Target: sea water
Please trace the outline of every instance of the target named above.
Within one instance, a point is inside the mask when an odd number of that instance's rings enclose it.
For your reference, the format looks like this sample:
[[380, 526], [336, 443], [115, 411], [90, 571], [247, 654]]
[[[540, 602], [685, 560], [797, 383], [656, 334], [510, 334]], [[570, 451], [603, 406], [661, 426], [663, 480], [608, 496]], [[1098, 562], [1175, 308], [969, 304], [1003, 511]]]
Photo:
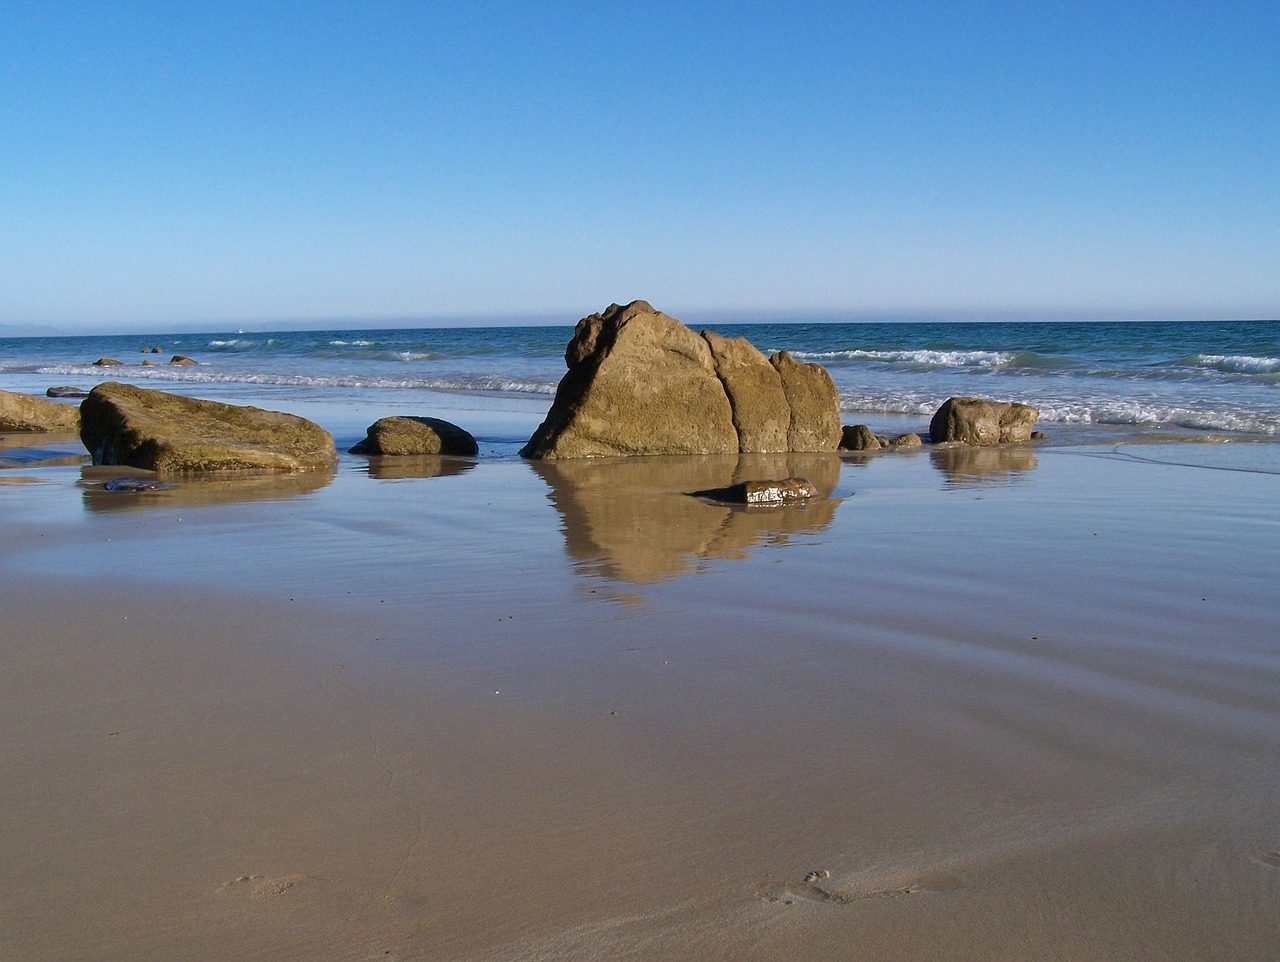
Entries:
[[[787, 349], [799, 359], [824, 364], [838, 386], [844, 422], [910, 428], [926, 424], [930, 414], [949, 396], [975, 396], [1030, 403], [1041, 410], [1041, 427], [1053, 435], [1096, 440], [1099, 432], [1113, 436], [1209, 434], [1260, 440], [1280, 440], [1280, 321], [1243, 322], [1003, 323], [718, 323], [702, 325], [730, 337], [743, 336], [767, 353]], [[0, 338], [0, 388], [37, 394], [60, 384], [88, 387], [108, 378], [200, 397], [314, 414], [337, 435], [385, 414], [453, 414], [476, 434], [489, 427], [512, 444], [544, 415], [565, 370], [564, 354], [572, 326], [491, 327], [227, 332]], [[196, 366], [168, 365], [175, 353], [194, 358]], [[121, 366], [93, 366], [103, 356], [121, 360]]]

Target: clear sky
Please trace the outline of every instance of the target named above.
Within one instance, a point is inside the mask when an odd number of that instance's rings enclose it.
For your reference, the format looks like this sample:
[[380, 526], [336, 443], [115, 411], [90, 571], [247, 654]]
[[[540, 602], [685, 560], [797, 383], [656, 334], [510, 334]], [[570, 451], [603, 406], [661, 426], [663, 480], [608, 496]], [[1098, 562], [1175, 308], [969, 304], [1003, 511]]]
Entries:
[[640, 296], [672, 314], [791, 311], [898, 317], [1277, 317], [1280, 313], [1280, 2], [857, 3], [539, 2], [77, 2], [5, 0], [0, 6], [0, 323], [98, 327], [339, 317], [381, 321], [438, 315], [563, 314], [563, 321]]

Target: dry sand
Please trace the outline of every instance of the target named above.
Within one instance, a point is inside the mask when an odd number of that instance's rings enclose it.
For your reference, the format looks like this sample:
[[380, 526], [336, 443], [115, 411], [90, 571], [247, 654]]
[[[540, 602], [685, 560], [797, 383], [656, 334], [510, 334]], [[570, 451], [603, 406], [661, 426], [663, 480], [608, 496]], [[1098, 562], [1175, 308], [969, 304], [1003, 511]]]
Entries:
[[771, 465], [668, 458], [534, 467], [516, 461], [382, 474], [348, 458], [332, 480], [305, 490], [196, 486], [114, 498], [99, 490], [102, 473], [59, 465], [6, 471], [1, 489], [0, 794], [0, 957], [7, 959], [722, 959], [1280, 959], [1280, 643], [1276, 632], [1280, 482], [1271, 446], [1177, 445], [935, 458], [926, 453], [798, 465], [837, 499], [815, 507], [745, 513], [683, 495]]

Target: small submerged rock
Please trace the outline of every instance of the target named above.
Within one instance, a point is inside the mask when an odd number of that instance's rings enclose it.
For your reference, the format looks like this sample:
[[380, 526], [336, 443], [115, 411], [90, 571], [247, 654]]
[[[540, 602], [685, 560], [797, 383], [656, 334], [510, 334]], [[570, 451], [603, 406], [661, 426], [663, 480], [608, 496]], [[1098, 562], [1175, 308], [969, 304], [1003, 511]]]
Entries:
[[103, 490], [111, 492], [132, 493], [139, 493], [159, 491], [175, 487], [175, 485], [154, 480], [127, 477], [109, 480], [103, 484]]
[[46, 396], [50, 398], [84, 398], [88, 396], [88, 392], [80, 387], [72, 386], [57, 386], [46, 389]]
[[820, 496], [817, 489], [808, 479], [793, 477], [779, 480], [754, 480], [742, 482], [723, 488], [695, 492], [696, 496], [728, 503], [751, 505], [781, 505], [809, 500]]
[[193, 366], [198, 365], [199, 362], [191, 358], [178, 354], [174, 354], [168, 362], [169, 365], [188, 366]]
[[113, 358], [105, 357], [101, 357], [93, 362], [92, 361], [93, 366], [120, 366], [123, 362]]

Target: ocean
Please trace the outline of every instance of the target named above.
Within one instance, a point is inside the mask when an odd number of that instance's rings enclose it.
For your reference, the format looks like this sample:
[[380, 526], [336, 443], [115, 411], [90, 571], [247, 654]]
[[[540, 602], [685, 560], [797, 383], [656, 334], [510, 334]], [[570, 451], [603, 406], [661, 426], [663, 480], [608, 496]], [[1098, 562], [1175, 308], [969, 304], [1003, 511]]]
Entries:
[[[846, 423], [866, 422], [876, 429], [916, 428], [949, 396], [970, 395], [1035, 404], [1050, 438], [1085, 440], [1142, 437], [1216, 435], [1261, 440], [1280, 439], [1280, 321], [1249, 322], [821, 323], [707, 324], [726, 336], [745, 336], [766, 353], [784, 349], [828, 368], [839, 390]], [[572, 326], [495, 327], [224, 332], [0, 338], [0, 388], [38, 394], [55, 385], [90, 386], [107, 378], [234, 403], [254, 404], [314, 416], [343, 442], [381, 415], [415, 413], [452, 417], [483, 439], [490, 454], [511, 454], [545, 413], [565, 368], [563, 356]], [[197, 367], [167, 365], [174, 353], [194, 358]], [[124, 362], [118, 367], [96, 367], [91, 362], [104, 355]]]

